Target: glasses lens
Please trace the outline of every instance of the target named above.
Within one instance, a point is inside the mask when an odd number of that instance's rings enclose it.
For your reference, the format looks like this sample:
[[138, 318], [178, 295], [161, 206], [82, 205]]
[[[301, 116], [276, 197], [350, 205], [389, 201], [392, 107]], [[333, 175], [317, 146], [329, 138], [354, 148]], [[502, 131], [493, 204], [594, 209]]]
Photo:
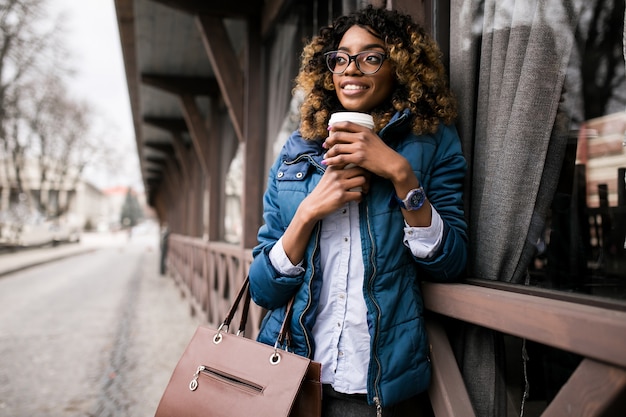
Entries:
[[369, 51], [358, 53], [356, 57], [357, 66], [360, 71], [365, 74], [372, 74], [378, 71], [381, 67], [384, 60], [384, 54], [379, 52]]
[[331, 72], [336, 73], [343, 73], [347, 67], [350, 61], [350, 57], [346, 52], [333, 51], [335, 52], [330, 52], [326, 54], [326, 61], [327, 65]]

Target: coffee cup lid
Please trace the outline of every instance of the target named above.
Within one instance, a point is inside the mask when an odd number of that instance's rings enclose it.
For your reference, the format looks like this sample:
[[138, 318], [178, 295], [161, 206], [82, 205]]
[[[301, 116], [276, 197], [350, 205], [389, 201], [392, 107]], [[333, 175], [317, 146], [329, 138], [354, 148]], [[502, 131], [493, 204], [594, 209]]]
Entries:
[[370, 114], [358, 112], [337, 112], [332, 114], [329, 121], [329, 125], [339, 122], [344, 121], [349, 121], [372, 129], [374, 128], [374, 124], [372, 116]]

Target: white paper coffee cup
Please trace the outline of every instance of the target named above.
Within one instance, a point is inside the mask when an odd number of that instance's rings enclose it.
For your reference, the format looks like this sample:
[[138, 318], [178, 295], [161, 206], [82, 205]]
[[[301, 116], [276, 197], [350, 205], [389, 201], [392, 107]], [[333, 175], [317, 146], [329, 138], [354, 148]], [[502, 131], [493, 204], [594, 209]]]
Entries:
[[[370, 114], [358, 112], [338, 112], [331, 114], [328, 125], [331, 126], [335, 123], [346, 121], [352, 122], [368, 128], [373, 129], [375, 125], [374, 124], [373, 118]], [[347, 164], [343, 169], [347, 169], [357, 166], [354, 164]], [[362, 191], [362, 187], [356, 187], [350, 190], [353, 191]]]
[[338, 112], [331, 114], [329, 121], [329, 126], [333, 125], [333, 124], [338, 122], [347, 121], [355, 123], [370, 129], [374, 129], [374, 122], [372, 117], [370, 114], [358, 112]]

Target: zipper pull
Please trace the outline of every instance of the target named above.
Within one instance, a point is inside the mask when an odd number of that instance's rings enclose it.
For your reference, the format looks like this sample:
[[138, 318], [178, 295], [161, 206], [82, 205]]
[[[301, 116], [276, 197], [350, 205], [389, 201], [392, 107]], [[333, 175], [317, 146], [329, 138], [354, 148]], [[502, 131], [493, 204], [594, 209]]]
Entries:
[[382, 417], [382, 407], [381, 405], [378, 397], [374, 397], [373, 399], [375, 403], [376, 407], [376, 413], [377, 417]]
[[189, 386], [190, 391], [194, 391], [197, 389], [198, 385], [198, 379], [200, 372], [204, 371], [205, 367], [206, 366], [200, 365], [197, 369], [192, 380], [190, 381]]

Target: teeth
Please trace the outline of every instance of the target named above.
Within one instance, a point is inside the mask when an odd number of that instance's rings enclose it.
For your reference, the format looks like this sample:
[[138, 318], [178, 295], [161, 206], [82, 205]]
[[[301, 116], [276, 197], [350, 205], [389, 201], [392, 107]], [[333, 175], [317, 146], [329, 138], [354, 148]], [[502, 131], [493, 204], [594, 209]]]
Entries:
[[359, 90], [366, 89], [366, 87], [365, 86], [353, 85], [345, 85], [343, 88], [346, 90]]

